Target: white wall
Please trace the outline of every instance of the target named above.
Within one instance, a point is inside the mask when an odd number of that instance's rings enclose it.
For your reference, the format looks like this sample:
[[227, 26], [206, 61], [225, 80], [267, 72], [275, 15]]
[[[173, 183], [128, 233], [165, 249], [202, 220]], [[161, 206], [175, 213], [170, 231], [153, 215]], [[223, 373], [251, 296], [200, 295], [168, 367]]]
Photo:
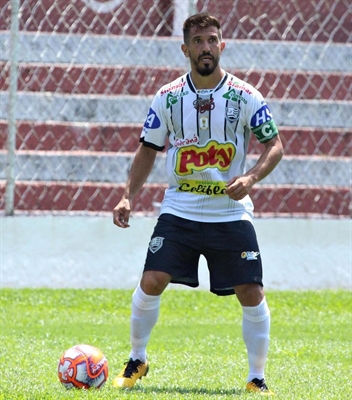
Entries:
[[[146, 250], [156, 219], [152, 218], [132, 218], [130, 228], [125, 230], [119, 229], [112, 224], [112, 217], [53, 216], [17, 217], [0, 217], [0, 275], [1, 287], [23, 288], [27, 287], [84, 288], [133, 288], [137, 284], [143, 268]], [[264, 265], [264, 282], [267, 289], [309, 289], [340, 288], [351, 289], [352, 268], [351, 263], [351, 220], [257, 219], [255, 223]], [[201, 258], [200, 269], [200, 288], [208, 289], [207, 274], [205, 260]]]

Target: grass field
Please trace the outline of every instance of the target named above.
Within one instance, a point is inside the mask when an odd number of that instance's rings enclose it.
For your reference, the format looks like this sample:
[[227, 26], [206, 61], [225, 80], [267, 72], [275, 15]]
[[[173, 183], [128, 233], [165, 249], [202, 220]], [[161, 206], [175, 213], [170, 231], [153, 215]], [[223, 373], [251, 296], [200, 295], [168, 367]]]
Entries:
[[[0, 289], [1, 324], [0, 399], [224, 399], [253, 399], [259, 396], [246, 393], [244, 389], [247, 372], [246, 352], [241, 335], [241, 309], [234, 296], [221, 298], [204, 291], [167, 290], [163, 296], [159, 321], [153, 332], [148, 350], [151, 367], [149, 374], [132, 391], [118, 391], [111, 386], [112, 378], [120, 371], [129, 354], [129, 323], [131, 290], [80, 290], [26, 289], [20, 290]], [[323, 291], [309, 292], [267, 291], [267, 297], [272, 315], [271, 343], [266, 373], [268, 385], [276, 394], [276, 399], [352, 400], [351, 374], [352, 314], [351, 291]], [[57, 380], [57, 364], [62, 351], [77, 343], [87, 343], [100, 348], [109, 360], [109, 380], [103, 389], [91, 391], [67, 390]]]

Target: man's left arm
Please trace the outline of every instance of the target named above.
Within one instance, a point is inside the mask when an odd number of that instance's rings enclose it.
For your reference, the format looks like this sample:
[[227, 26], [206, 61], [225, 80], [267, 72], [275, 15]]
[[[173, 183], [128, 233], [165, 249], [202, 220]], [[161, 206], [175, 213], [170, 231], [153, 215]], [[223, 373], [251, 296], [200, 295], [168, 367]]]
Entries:
[[271, 173], [283, 157], [283, 146], [280, 138], [278, 135], [264, 144], [264, 150], [254, 166], [245, 173], [244, 175], [233, 177], [227, 184], [226, 194], [234, 200], [240, 200], [250, 193], [253, 186]]

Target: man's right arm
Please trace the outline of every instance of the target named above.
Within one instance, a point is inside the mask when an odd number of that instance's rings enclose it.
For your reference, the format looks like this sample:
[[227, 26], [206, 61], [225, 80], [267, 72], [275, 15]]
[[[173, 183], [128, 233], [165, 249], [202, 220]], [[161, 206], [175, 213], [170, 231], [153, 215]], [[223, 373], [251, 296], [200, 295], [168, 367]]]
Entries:
[[129, 218], [131, 210], [131, 203], [133, 199], [142, 187], [149, 175], [153, 167], [156, 157], [157, 151], [149, 147], [147, 147], [141, 144], [137, 151], [130, 170], [124, 193], [120, 201], [114, 209], [113, 212], [113, 223], [119, 227], [124, 228], [129, 227]]

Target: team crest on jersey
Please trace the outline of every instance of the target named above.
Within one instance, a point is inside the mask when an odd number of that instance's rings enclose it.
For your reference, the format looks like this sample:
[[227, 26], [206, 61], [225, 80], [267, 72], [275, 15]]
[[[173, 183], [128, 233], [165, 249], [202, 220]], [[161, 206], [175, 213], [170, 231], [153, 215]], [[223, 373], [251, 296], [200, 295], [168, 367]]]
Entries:
[[228, 120], [232, 123], [238, 120], [239, 119], [239, 115], [240, 111], [238, 108], [232, 107], [227, 107], [226, 110], [226, 116]]
[[163, 246], [163, 242], [164, 238], [162, 237], [155, 237], [150, 241], [149, 245], [149, 249], [153, 254], [157, 252]]

